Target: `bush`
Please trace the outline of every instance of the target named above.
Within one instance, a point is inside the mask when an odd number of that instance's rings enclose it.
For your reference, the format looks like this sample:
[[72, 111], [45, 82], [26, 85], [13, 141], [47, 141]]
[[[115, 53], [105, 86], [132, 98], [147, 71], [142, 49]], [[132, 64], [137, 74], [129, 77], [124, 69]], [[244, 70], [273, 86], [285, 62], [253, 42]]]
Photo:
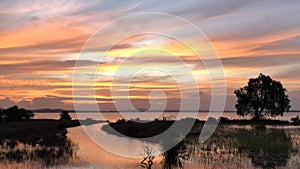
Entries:
[[70, 116], [68, 111], [62, 111], [60, 115], [60, 120], [71, 120], [71, 116]]
[[1, 116], [0, 120], [1, 119], [9, 121], [17, 121], [27, 119], [32, 119], [30, 118], [34, 117], [34, 113], [30, 110], [27, 110], [23, 108], [19, 108], [19, 107], [15, 105], [16, 106], [13, 106], [7, 109], [0, 111], [0, 116]]

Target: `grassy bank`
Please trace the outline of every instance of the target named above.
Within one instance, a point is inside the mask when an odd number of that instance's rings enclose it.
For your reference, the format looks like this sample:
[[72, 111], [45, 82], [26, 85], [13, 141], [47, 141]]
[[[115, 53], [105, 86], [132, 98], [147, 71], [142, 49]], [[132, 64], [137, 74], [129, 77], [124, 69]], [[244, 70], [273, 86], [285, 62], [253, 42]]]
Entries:
[[[108, 126], [103, 126], [102, 130], [109, 131], [109, 126], [116, 130], [117, 132], [113, 133], [118, 135], [118, 132], [122, 134], [126, 135], [130, 137], [141, 138], [151, 137], [160, 134], [165, 131], [172, 126], [175, 122], [175, 120], [159, 120], [157, 119], [153, 121], [140, 121], [143, 123], [127, 120], [119, 120], [116, 122], [110, 122]], [[188, 118], [177, 121], [178, 127], [177, 135], [178, 133], [179, 135], [181, 127], [184, 128], [184, 126], [190, 125], [191, 123], [195, 124], [192, 127], [192, 132], [196, 129], [202, 128], [205, 123], [208, 122], [208, 124], [217, 124], [219, 121], [219, 127], [236, 125], [239, 126], [251, 126], [254, 128], [265, 128], [265, 126], [300, 126], [299, 124], [292, 123], [288, 121], [274, 120], [268, 119], [262, 120], [256, 121], [258, 120], [230, 120], [223, 117], [219, 120], [213, 118], [209, 118], [208, 121], [203, 121], [196, 119]]]
[[[289, 166], [297, 166], [298, 162], [291, 160], [299, 157], [299, 138], [300, 128], [265, 128], [264, 125], [277, 126], [289, 126], [297, 124], [292, 124], [287, 121], [271, 120], [262, 120], [258, 121], [248, 120], [235, 120], [221, 119], [220, 124], [211, 136], [203, 143], [199, 143], [199, 136], [202, 131], [205, 121], [196, 120], [187, 118], [176, 122], [179, 126], [172, 133], [174, 137], [159, 140], [155, 139], [148, 139], [146, 140], [160, 145], [162, 150], [166, 150], [162, 155], [161, 165], [163, 169], [178, 168], [185, 168], [188, 164], [198, 168], [264, 168], [268, 169]], [[124, 135], [137, 139], [149, 138], [163, 132], [174, 124], [175, 120], [157, 120], [149, 122], [138, 123], [133, 121], [119, 120], [120, 121], [110, 123], [101, 128], [108, 133], [124, 137]], [[183, 132], [180, 127], [195, 122], [190, 132], [186, 134], [182, 139]], [[169, 150], [168, 145], [174, 142], [178, 144]], [[235, 128], [236, 125], [240, 126], [249, 125], [250, 127]], [[211, 122], [217, 119], [209, 119]], [[177, 142], [180, 137], [181, 142]], [[152, 159], [150, 155], [147, 159]], [[110, 127], [115, 129], [111, 131]]]

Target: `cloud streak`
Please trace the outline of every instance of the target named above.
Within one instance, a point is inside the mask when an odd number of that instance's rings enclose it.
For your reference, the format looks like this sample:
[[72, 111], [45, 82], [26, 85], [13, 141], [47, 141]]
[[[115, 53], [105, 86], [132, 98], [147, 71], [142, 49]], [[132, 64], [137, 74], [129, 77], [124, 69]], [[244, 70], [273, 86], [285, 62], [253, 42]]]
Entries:
[[[163, 2], [157, 0], [149, 1], [143, 1], [139, 0], [127, 1], [94, 0], [90, 1], [81, 0], [71, 1], [37, 1], [5, 0], [0, 2], [0, 91], [3, 95], [0, 100], [0, 107], [15, 104], [33, 108], [52, 106], [53, 108], [64, 107], [72, 107], [72, 79], [74, 67], [79, 53], [89, 37], [106, 24], [120, 17], [139, 12], [166, 12], [186, 19], [200, 28], [209, 38], [219, 54], [227, 80], [228, 90], [232, 92], [235, 88], [243, 86], [249, 78], [255, 76], [259, 73], [265, 73], [283, 82], [288, 90], [297, 93], [300, 89], [299, 70], [300, 56], [300, 24], [299, 20], [300, 2], [296, 0], [286, 1], [275, 0], [271, 1], [256, 0], [252, 1], [226, 0], [200, 1], [194, 0]], [[104, 108], [109, 109], [114, 107], [109, 88], [114, 77], [118, 86], [117, 92], [122, 100], [127, 80], [133, 72], [139, 68], [150, 67], [155, 67], [170, 71], [170, 76], [162, 72], [153, 71], [141, 73], [131, 82], [131, 93], [136, 105], [148, 106], [147, 98], [152, 89], [164, 89], [170, 101], [167, 107], [178, 104], [179, 93], [171, 75], [187, 83], [185, 92], [192, 93], [186, 75], [192, 73], [200, 83], [197, 87], [209, 98], [210, 84], [209, 77], [202, 62], [204, 61], [216, 72], [216, 65], [206, 56], [209, 52], [202, 40], [191, 32], [186, 25], [179, 25], [173, 22], [153, 17], [153, 21], [149, 22], [144, 18], [138, 18], [125, 23], [121, 23], [101, 37], [102, 41], [98, 41], [89, 48], [87, 53], [83, 53], [83, 69], [95, 66], [99, 66], [96, 79], [96, 89], [98, 102], [104, 104]], [[191, 42], [195, 46], [203, 48], [202, 58], [208, 59], [199, 60], [192, 52], [177, 41], [169, 37], [150, 34], [129, 37], [113, 47], [103, 62], [98, 59], [105, 54], [107, 46], [112, 40], [127, 30], [121, 28], [127, 28], [143, 32], [150, 30], [156, 30], [167, 34], [176, 32], [181, 34], [185, 41]], [[227, 108], [233, 108], [235, 100], [230, 92], [228, 98]], [[82, 97], [82, 102], [91, 102], [91, 97]], [[210, 104], [208, 99], [200, 104], [205, 108]], [[299, 102], [300, 98], [293, 94], [293, 103]], [[121, 70], [120, 75], [115, 75], [116, 70]], [[191, 68], [190, 72], [185, 67]], [[177, 59], [173, 55], [179, 56]]]

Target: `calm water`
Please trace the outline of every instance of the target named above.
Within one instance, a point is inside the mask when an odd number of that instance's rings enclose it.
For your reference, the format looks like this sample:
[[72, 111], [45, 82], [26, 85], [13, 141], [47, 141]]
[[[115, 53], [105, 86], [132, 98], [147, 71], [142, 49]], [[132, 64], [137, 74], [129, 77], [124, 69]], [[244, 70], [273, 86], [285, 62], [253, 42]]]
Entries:
[[[174, 168], [179, 167], [178, 164], [182, 163], [183, 167], [188, 169], [205, 168], [296, 168], [298, 169], [300, 165], [300, 127], [290, 128], [279, 128], [263, 130], [248, 128], [240, 128], [234, 127], [232, 128], [220, 129], [215, 132], [214, 136], [209, 139], [204, 145], [197, 142], [197, 137], [189, 136], [179, 144], [179, 149], [184, 149], [188, 154], [187, 159], [181, 154], [166, 154], [154, 157], [154, 164], [151, 168]], [[161, 150], [164, 146], [157, 144], [147, 143], [137, 140], [126, 140], [126, 138], [119, 137], [101, 130], [101, 127], [107, 123], [96, 124], [96, 125], [77, 127], [68, 129], [68, 136], [78, 147], [77, 155], [84, 165], [76, 166], [76, 168], [128, 168], [142, 168], [140, 165], [142, 158], [126, 158], [115, 155], [106, 150], [108, 147], [102, 147], [93, 142], [83, 130], [87, 128], [97, 130], [98, 134], [109, 140], [117, 140], [127, 144], [117, 148], [124, 148], [131, 154], [133, 150], [137, 154], [143, 154], [145, 149], [135, 147], [151, 147], [152, 151]], [[162, 114], [158, 113], [145, 114], [129, 112], [125, 114], [126, 119], [135, 119], [139, 117], [142, 120], [152, 120], [156, 118], [162, 119], [164, 117], [174, 119], [177, 113], [166, 113]], [[43, 118], [58, 119], [60, 113], [36, 113], [35, 118]], [[105, 120], [116, 121], [123, 118], [119, 113], [104, 113]], [[86, 113], [85, 116], [79, 114], [79, 119], [93, 118], [104, 120], [99, 114], [93, 113]], [[290, 113], [278, 118], [275, 119], [287, 120], [300, 114], [300, 113]], [[223, 116], [233, 120], [240, 118], [234, 113], [224, 113]], [[198, 113], [197, 118], [203, 120], [207, 119], [207, 113]], [[73, 119], [78, 119], [76, 113], [70, 113]], [[186, 117], [192, 117], [196, 114], [190, 113], [186, 113]], [[165, 159], [177, 159], [172, 161]]]
[[[177, 113], [171, 112], [158, 113], [156, 112], [146, 113], [130, 112], [126, 112], [122, 114], [111, 112], [113, 113], [102, 113], [103, 118], [97, 113], [90, 113], [86, 112], [88, 113], [79, 113], [78, 115], [75, 113], [70, 113], [71, 117], [74, 119], [80, 119], [84, 120], [86, 118], [92, 118], [98, 120], [103, 120], [116, 121], [120, 119], [134, 119], [139, 118], [142, 120], [154, 120], [155, 118], [162, 119], [163, 117], [170, 118], [174, 119], [176, 117]], [[238, 116], [235, 112], [226, 112], [221, 114], [219, 113], [211, 113], [210, 116], [216, 118], [221, 116], [219, 115], [221, 115], [230, 119], [247, 119], [246, 117], [242, 117]], [[59, 119], [59, 113], [35, 113], [35, 118]], [[195, 116], [200, 120], [205, 120], [209, 117], [207, 112], [201, 112], [196, 114], [194, 113], [184, 113], [183, 117], [195, 117]], [[293, 117], [300, 116], [300, 112], [294, 112], [290, 113], [283, 114], [285, 115], [283, 116], [279, 116], [273, 119], [284, 120], [289, 120]]]

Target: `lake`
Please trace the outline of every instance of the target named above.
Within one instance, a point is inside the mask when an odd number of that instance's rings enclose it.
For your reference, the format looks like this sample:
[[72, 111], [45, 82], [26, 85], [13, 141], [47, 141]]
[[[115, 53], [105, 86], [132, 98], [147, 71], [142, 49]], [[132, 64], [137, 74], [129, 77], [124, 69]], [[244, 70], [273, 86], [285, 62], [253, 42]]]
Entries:
[[[122, 112], [122, 114], [125, 114], [127, 119], [132, 119], [139, 118], [143, 120], [153, 120], [156, 118], [171, 117], [176, 116], [177, 113], [173, 112], [166, 112], [162, 113], [158, 112], [149, 112], [145, 113], [135, 112]], [[104, 116], [106, 120], [113, 121], [120, 120], [118, 119], [123, 119], [122, 115], [116, 112], [106, 112], [101, 114]], [[55, 112], [57, 113], [35, 113], [35, 117], [34, 118], [40, 119], [44, 118], [51, 119], [59, 119], [59, 113]], [[78, 116], [80, 117], [87, 116], [87, 117], [91, 117], [97, 120], [101, 119], [99, 115], [96, 115], [99, 113], [91, 113], [87, 112], [85, 113], [78, 113], [78, 115], [76, 113], [70, 113], [71, 117], [74, 119], [78, 119]], [[300, 114], [300, 112], [289, 112], [291, 113], [287, 113], [282, 116], [278, 116], [273, 119], [284, 120], [289, 120], [293, 117], [295, 117]], [[247, 119], [246, 117], [242, 117], [238, 116], [235, 112], [225, 112], [221, 114], [223, 115], [221, 116], [226, 117], [230, 119]], [[208, 112], [200, 112], [198, 113], [197, 114], [197, 118], [200, 120], [206, 120], [207, 118]], [[194, 117], [195, 113], [184, 112], [184, 116], [187, 117]], [[216, 113], [211, 113], [212, 118], [213, 117], [217, 117], [220, 113], [218, 112]]]
[[[188, 153], [186, 158], [181, 154], [166, 154], [157, 156], [153, 159], [154, 163], [153, 168], [179, 168], [181, 163], [184, 168], [190, 169], [203, 168], [298, 168], [300, 165], [300, 127], [288, 128], [281, 127], [264, 130], [241, 127], [230, 127], [216, 130], [213, 136], [204, 144], [199, 144], [196, 137], [189, 136], [178, 145], [180, 149], [185, 149], [184, 151]], [[142, 168], [140, 163], [144, 158], [128, 158], [119, 156], [109, 152], [107, 147], [102, 147], [93, 142], [85, 132], [86, 128], [96, 130], [99, 135], [108, 140], [115, 140], [120, 141], [123, 145], [115, 148], [118, 149], [123, 148], [122, 152], [127, 152], [128, 154], [141, 155], [145, 152], [145, 147], [150, 147], [152, 151], [160, 151], [163, 147], [161, 144], [144, 142], [139, 140], [128, 140], [119, 136], [106, 132], [100, 129], [107, 123], [102, 123], [89, 126], [76, 127], [68, 129], [68, 136], [77, 146], [77, 161], [63, 168], [101, 168], [105, 169], [114, 168], [126, 168], [131, 169]], [[154, 112], [152, 113], [138, 113], [128, 112], [124, 113], [127, 119], [153, 120], [157, 118], [161, 119], [166, 118], [174, 119], [177, 113], [168, 112], [163, 114]], [[86, 113], [82, 113], [77, 116], [76, 113], [70, 113], [71, 117], [74, 119], [85, 117], [82, 119], [89, 118], [100, 120], [104, 120], [98, 113]], [[35, 118], [40, 118], [59, 119], [59, 113], [36, 113]], [[105, 120], [116, 121], [123, 118], [120, 114], [112, 112], [113, 113], [103, 113]], [[294, 112], [286, 114], [282, 117], [278, 117], [275, 119], [285, 120], [289, 120], [293, 117], [300, 115], [298, 112]], [[226, 112], [222, 116], [232, 119], [241, 119], [233, 112]], [[207, 112], [197, 114], [198, 119], [203, 120], [207, 119]], [[196, 114], [190, 113], [185, 113], [185, 117], [192, 117]], [[212, 114], [213, 117], [219, 117], [215, 114]]]

